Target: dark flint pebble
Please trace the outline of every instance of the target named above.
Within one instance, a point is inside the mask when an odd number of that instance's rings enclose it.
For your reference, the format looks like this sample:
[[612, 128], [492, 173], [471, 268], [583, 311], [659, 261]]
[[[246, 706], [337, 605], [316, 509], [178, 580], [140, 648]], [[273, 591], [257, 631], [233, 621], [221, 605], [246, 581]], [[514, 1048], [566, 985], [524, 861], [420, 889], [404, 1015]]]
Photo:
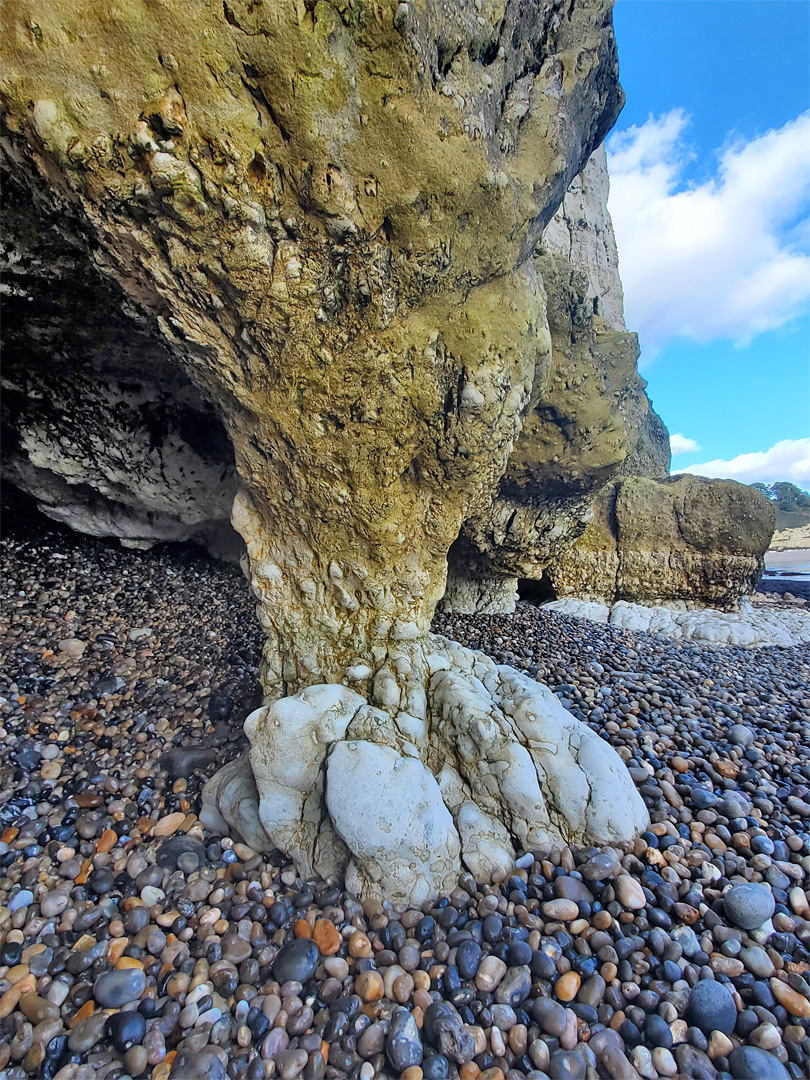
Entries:
[[174, 747], [162, 755], [159, 760], [159, 768], [165, 770], [173, 781], [180, 778], [189, 779], [195, 770], [200, 769], [204, 770], [217, 761], [218, 753], [216, 749], [198, 746]]
[[197, 856], [199, 866], [203, 866], [206, 861], [206, 850], [203, 842], [195, 838], [180, 834], [165, 839], [160, 845], [157, 852], [157, 863], [159, 867], [165, 870], [173, 871], [177, 869], [177, 862], [182, 854], [191, 853]]
[[305, 984], [314, 974], [318, 965], [320, 955], [317, 945], [310, 939], [300, 939], [283, 946], [277, 955], [273, 963], [273, 974], [275, 979], [282, 984], [289, 981], [297, 981]]

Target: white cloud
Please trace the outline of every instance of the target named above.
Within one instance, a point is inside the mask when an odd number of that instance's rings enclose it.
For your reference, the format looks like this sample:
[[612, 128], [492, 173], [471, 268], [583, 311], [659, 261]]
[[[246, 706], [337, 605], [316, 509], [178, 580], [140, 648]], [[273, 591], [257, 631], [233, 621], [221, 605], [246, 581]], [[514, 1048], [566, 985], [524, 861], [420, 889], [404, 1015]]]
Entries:
[[701, 448], [697, 441], [678, 433], [669, 436], [670, 448], [672, 455], [680, 455], [699, 451]]
[[743, 345], [759, 332], [780, 327], [810, 308], [810, 255], [807, 250], [810, 185], [810, 112], [751, 141], [734, 140], [720, 151], [716, 174], [702, 183], [684, 186], [684, 168], [695, 156], [685, 145], [684, 134], [690, 120], [680, 109], [613, 135], [607, 143], [611, 184], [609, 206], [617, 237], [628, 325], [638, 331], [648, 355], [678, 336], [702, 342], [725, 337]]
[[712, 478], [733, 479], [749, 484], [758, 481], [770, 484], [779, 481], [790, 481], [805, 489], [810, 488], [810, 438], [781, 440], [765, 451], [742, 454], [729, 460], [717, 459], [676, 471], [700, 475]]

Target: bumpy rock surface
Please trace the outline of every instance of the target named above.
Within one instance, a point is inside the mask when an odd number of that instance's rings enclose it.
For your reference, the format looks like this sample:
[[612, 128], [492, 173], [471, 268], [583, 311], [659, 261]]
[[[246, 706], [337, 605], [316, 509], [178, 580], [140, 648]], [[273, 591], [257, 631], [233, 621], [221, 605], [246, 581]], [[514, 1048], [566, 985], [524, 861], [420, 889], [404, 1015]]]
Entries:
[[[429, 637], [424, 645], [396, 650], [375, 677], [369, 698], [346, 686], [316, 685], [251, 713], [245, 724], [256, 794], [251, 800], [241, 769], [222, 770], [206, 787], [203, 821], [216, 827], [218, 812], [231, 831], [261, 849], [269, 843], [256, 835], [256, 814], [271, 844], [290, 854], [302, 874], [341, 879], [359, 895], [386, 898], [396, 907], [421, 904], [436, 893], [451, 889], [463, 868], [480, 877], [509, 873], [520, 852], [551, 844], [603, 844], [642, 832], [648, 823], [647, 811], [617, 753], [560, 705], [550, 690], [512, 669], [440, 637]], [[426, 694], [419, 674], [431, 672]]]
[[450, 580], [442, 610], [470, 613], [478, 611], [513, 610], [510, 595], [498, 589], [506, 574], [541, 582], [541, 593], [609, 602], [622, 599], [644, 603], [675, 599], [731, 607], [757, 584], [773, 522], [763, 499], [744, 485], [684, 478], [673, 488], [668, 480], [670, 459], [667, 429], [650, 405], [637, 369], [638, 343], [635, 335], [625, 332], [615, 239], [607, 207], [608, 181], [604, 152], [600, 147], [573, 183], [543, 236], [536, 263], [546, 289], [551, 340], [551, 371], [544, 389], [536, 384], [532, 404], [491, 505], [469, 519], [450, 553]]
[[667, 430], [652, 408], [637, 368], [639, 349], [636, 335], [625, 331], [615, 238], [607, 207], [608, 181], [604, 149], [600, 146], [574, 181], [544, 234], [534, 262], [546, 289], [551, 348], [549, 379], [544, 385], [534, 383], [532, 403], [494, 498], [482, 513], [471, 515], [450, 554], [450, 587], [443, 608], [463, 613], [476, 610], [456, 581], [503, 580], [504, 575], [537, 580], [586, 528], [593, 516], [592, 499], [617, 474], [666, 477], [670, 465]]
[[775, 514], [771, 501], [750, 487], [731, 481], [709, 481], [700, 477], [684, 475], [661, 480], [629, 476], [610, 485], [596, 499], [594, 520], [580, 540], [549, 567], [548, 575], [557, 597], [569, 596], [611, 604], [622, 599], [651, 603], [679, 600], [730, 608], [743, 596], [752, 593], [763, 572], [765, 552], [773, 532]]
[[546, 0], [524, 5], [388, 6], [374, 12], [363, 4], [259, 7], [247, 2], [151, 7], [138, 0], [122, 3], [114, 21], [90, 18], [70, 2], [40, 6], [22, 1], [7, 7], [3, 90], [8, 111], [4, 153], [15, 176], [45, 176], [51, 203], [68, 205], [95, 242], [96, 260], [159, 327], [175, 355], [221, 411], [253, 509], [239, 511], [237, 525], [250, 542], [254, 584], [268, 613], [267, 682], [279, 691], [335, 677], [354, 652], [425, 630], [444, 585], [446, 553], [462, 522], [501, 476], [534, 386], [546, 382], [549, 347], [542, 286], [530, 256], [567, 188], [613, 121], [621, 101], [608, 3], [589, 0], [564, 9]]

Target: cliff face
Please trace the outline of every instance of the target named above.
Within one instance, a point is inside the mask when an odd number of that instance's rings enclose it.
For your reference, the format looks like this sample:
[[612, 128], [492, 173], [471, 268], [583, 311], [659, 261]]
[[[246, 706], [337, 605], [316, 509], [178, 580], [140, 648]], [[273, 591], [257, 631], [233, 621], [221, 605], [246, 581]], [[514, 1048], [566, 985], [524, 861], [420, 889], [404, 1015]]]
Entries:
[[513, 609], [518, 578], [541, 580], [550, 596], [572, 596], [611, 603], [621, 599], [649, 603], [683, 600], [729, 607], [754, 589], [764, 569], [764, 554], [773, 531], [773, 514], [767, 500], [743, 484], [689, 477], [669, 478], [670, 456], [668, 430], [651, 405], [637, 367], [639, 352], [637, 336], [625, 330], [622, 292], [615, 239], [607, 206], [609, 186], [604, 148], [600, 146], [574, 181], [545, 231], [534, 261], [546, 291], [551, 348], [549, 380], [536, 391], [497, 491], [484, 511], [468, 519], [450, 553], [449, 585], [443, 608], [465, 612]]
[[[636, 336], [625, 329], [615, 238], [607, 211], [608, 179], [602, 138], [620, 103], [612, 44], [601, 3], [472, 6], [398, 5], [386, 19], [360, 4], [259, 12], [249, 4], [158, 5], [128, 0], [111, 20], [93, 21], [73, 3], [49, 4], [44, 22], [26, 2], [7, 4], [4, 168], [4, 475], [34, 495], [46, 512], [82, 530], [143, 547], [160, 539], [200, 539], [215, 550], [233, 547], [227, 522], [239, 475], [273, 536], [294, 535], [302, 506], [310, 509], [301, 577], [332, 625], [346, 619], [319, 552], [356, 550], [355, 531], [379, 554], [370, 593], [362, 565], [351, 586], [365, 605], [385, 591], [389, 565], [410, 590], [405, 622], [423, 626], [444, 586], [441, 553], [453, 540], [446, 606], [469, 610], [502, 609], [514, 601], [514, 577], [539, 578], [565, 557], [554, 579], [571, 581], [571, 560], [586, 564], [608, 524], [586, 527], [611, 502], [606, 487], [615, 477], [665, 478], [669, 469], [668, 433], [643, 392]], [[731, 601], [757, 576], [749, 569], [728, 579]], [[420, 546], [430, 551], [436, 572], [413, 571]], [[254, 529], [252, 513], [239, 511], [240, 528]], [[289, 559], [282, 544], [269, 562]]]
[[741, 596], [753, 592], [763, 570], [763, 554], [769, 544], [775, 524], [775, 510], [766, 496], [734, 481], [710, 480], [695, 476], [676, 476], [663, 480], [627, 476], [606, 486], [595, 499], [594, 520], [581, 538], [548, 567], [548, 578], [556, 595], [612, 603], [621, 599], [649, 603], [684, 600], [715, 607], [731, 607]]
[[[444, 587], [446, 552], [467, 517], [484, 507], [504, 470], [529, 402], [539, 400], [550, 377], [550, 337], [536, 245], [566, 191], [612, 123], [621, 104], [609, 7], [603, 0], [367, 6], [222, 4], [208, 0], [193, 5], [121, 0], [110, 18], [72, 0], [43, 5], [20, 0], [4, 6], [4, 168], [39, 201], [41, 213], [59, 219], [139, 318], [224, 422], [244, 492], [233, 520], [248, 542], [255, 588], [268, 615], [267, 679], [282, 688], [337, 673], [359, 650], [425, 630]], [[94, 464], [90, 483], [108, 499]], [[46, 468], [59, 455], [38, 455]]]
[[604, 148], [600, 146], [571, 185], [543, 236], [533, 262], [546, 290], [546, 310], [551, 340], [550, 372], [544, 385], [536, 384], [530, 406], [496, 493], [484, 511], [469, 518], [450, 554], [451, 594], [444, 605], [459, 610], [484, 610], [515, 594], [509, 578], [540, 578], [585, 530], [593, 515], [593, 498], [614, 476], [631, 473], [664, 478], [670, 468], [667, 430], [652, 408], [637, 369], [639, 347], [636, 335], [624, 330], [623, 305], [615, 239], [607, 207], [608, 181]]

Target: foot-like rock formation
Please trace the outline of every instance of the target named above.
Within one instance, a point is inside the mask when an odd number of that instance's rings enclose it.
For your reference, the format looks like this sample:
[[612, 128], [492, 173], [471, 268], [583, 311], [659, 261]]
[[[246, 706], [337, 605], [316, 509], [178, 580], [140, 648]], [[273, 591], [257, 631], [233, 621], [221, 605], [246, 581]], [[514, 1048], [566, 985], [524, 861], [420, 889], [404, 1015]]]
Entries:
[[[439, 637], [430, 636], [415, 645], [393, 648], [377, 673], [350, 671], [345, 678], [363, 691], [333, 684], [313, 686], [255, 711], [244, 724], [251, 746], [248, 763], [224, 769], [206, 788], [204, 818], [215, 823], [218, 815], [256, 848], [275, 846], [290, 854], [303, 874], [342, 879], [359, 895], [386, 898], [397, 907], [418, 906], [435, 893], [451, 890], [463, 868], [481, 880], [496, 871], [506, 874], [523, 851], [547, 846], [599, 844], [643, 831], [648, 821], [647, 810], [619, 757], [599, 736], [564, 709], [551, 691], [509, 667]], [[257, 817], [267, 836], [257, 836]]]

